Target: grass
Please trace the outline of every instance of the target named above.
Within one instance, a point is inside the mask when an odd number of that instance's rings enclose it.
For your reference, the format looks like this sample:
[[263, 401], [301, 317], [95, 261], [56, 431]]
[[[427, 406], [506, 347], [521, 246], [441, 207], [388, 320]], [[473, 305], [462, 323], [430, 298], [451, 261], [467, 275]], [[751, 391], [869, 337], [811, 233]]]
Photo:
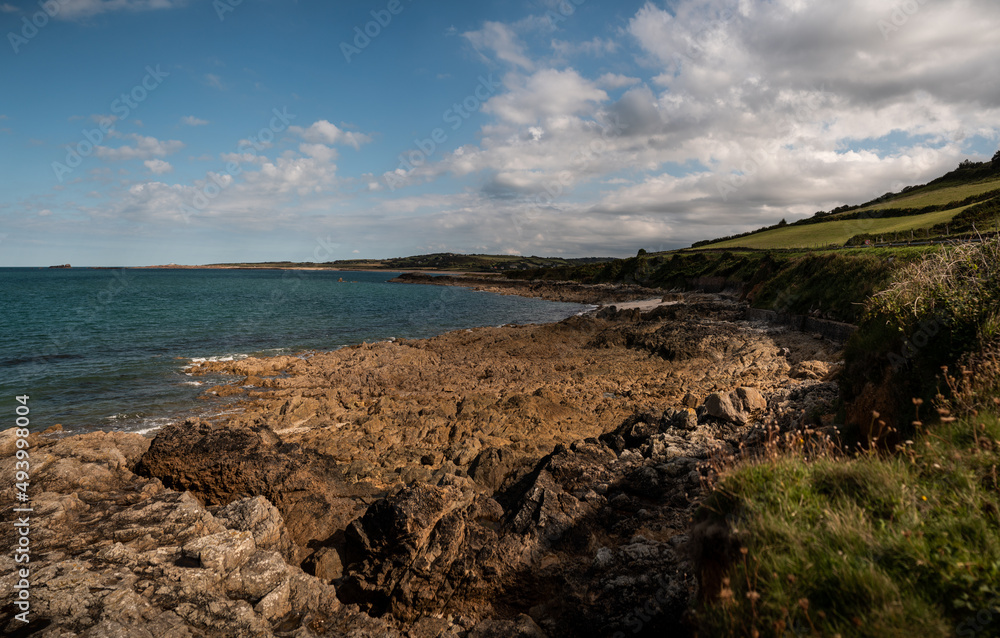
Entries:
[[[747, 248], [766, 249], [789, 248], [820, 248], [835, 245], [842, 245], [853, 236], [864, 233], [873, 234], [886, 234], [916, 230], [928, 229], [939, 223], [948, 222], [967, 207], [912, 216], [880, 219], [850, 220], [839, 220], [799, 226], [788, 226], [710, 245], [711, 248]], [[916, 239], [922, 238], [918, 232]]]
[[931, 190], [920, 189], [883, 203], [862, 210], [874, 210], [896, 208], [921, 208], [927, 206], [936, 206], [961, 201], [968, 197], [988, 192], [992, 190], [1000, 189], [1000, 179], [993, 179], [984, 181]]
[[[810, 431], [770, 432], [766, 443], [733, 459], [714, 461], [716, 475], [699, 513], [692, 538], [704, 601], [697, 614], [701, 636], [811, 635], [822, 636], [1000, 636], [1000, 357], [1000, 240], [930, 251], [895, 271], [883, 291], [870, 297], [860, 327], [846, 349], [842, 388], [848, 414], [871, 397], [881, 397], [889, 410], [866, 408], [865, 421], [843, 439], [860, 441], [837, 448], [828, 437]], [[930, 392], [928, 401], [908, 391]], [[905, 351], [897, 348], [904, 342], [918, 345]]]
[[742, 465], [723, 476], [701, 511], [703, 520], [727, 524], [739, 548], [730, 558], [725, 577], [712, 602], [703, 607], [698, 617], [704, 636], [786, 635], [849, 636], [995, 636], [1000, 629], [1000, 487], [996, 468], [1000, 460], [1000, 419], [987, 415], [961, 419], [926, 432], [891, 456], [868, 453], [855, 456], [812, 459], [793, 449]]

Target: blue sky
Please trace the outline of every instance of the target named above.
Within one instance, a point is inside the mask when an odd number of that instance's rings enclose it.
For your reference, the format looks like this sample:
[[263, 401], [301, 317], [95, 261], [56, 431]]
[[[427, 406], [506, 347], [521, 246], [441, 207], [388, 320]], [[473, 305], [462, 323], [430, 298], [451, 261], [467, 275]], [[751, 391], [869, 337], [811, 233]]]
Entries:
[[998, 147], [1000, 84], [994, 80], [1000, 9], [993, 0], [873, 1], [784, 0], [437, 2], [408, 0], [349, 3], [298, 0], [51, 0], [47, 3], [0, 0], [0, 172], [0, 266], [190, 264], [237, 261], [379, 258], [440, 251], [585, 256], [674, 248], [859, 201], [936, 177], [966, 158], [988, 159]]

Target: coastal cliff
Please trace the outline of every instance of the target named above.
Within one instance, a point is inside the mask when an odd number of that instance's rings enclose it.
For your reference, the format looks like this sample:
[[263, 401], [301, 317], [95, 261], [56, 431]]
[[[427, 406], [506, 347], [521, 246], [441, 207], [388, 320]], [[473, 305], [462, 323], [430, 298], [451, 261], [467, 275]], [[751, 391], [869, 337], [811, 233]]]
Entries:
[[[211, 388], [214, 395], [243, 396], [240, 413], [212, 422], [191, 419], [162, 428], [152, 440], [137, 434], [95, 433], [60, 439], [57, 433], [32, 435], [33, 502], [33, 626], [20, 626], [9, 606], [0, 611], [3, 631], [42, 636], [549, 636], [684, 635], [692, 630], [688, 615], [704, 575], [693, 559], [705, 535], [692, 539], [691, 517], [718, 459], [761, 443], [768, 426], [789, 432], [828, 427], [836, 396], [837, 344], [815, 335], [743, 320], [745, 307], [715, 296], [688, 293], [646, 310], [609, 308], [553, 324], [455, 331], [432, 339], [375, 343], [294, 357], [201, 363], [190, 372], [232, 374], [233, 384]], [[3, 433], [3, 469], [13, 471], [13, 435]], [[13, 585], [14, 559], [3, 556], [0, 583]], [[649, 293], [632, 289], [611, 293], [626, 299]], [[12, 530], [4, 528], [1, 542], [13, 542]], [[13, 488], [4, 489], [5, 503], [13, 502]]]

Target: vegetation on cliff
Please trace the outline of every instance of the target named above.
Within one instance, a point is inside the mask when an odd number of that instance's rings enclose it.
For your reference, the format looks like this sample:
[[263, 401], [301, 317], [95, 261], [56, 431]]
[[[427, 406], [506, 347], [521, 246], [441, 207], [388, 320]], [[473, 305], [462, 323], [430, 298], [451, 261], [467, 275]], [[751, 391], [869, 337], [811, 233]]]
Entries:
[[585, 283], [631, 283], [667, 289], [704, 289], [718, 291], [726, 289], [740, 292], [752, 306], [794, 314], [816, 314], [832, 319], [854, 323], [859, 318], [865, 299], [885, 286], [898, 268], [940, 248], [934, 245], [908, 248], [887, 249], [873, 248], [827, 252], [730, 251], [716, 252], [640, 254], [632, 258], [593, 265], [525, 271], [507, 274], [512, 279], [570, 280]]
[[709, 547], [699, 556], [705, 589], [698, 621], [707, 635], [766, 635], [792, 633], [877, 636], [931, 635], [994, 636], [1000, 629], [1000, 408], [1000, 365], [995, 354], [1000, 332], [1000, 245], [996, 241], [933, 252], [899, 269], [885, 289], [868, 300], [857, 332], [848, 346], [842, 383], [845, 400], [869, 409], [855, 436], [847, 447], [807, 432], [773, 438], [759, 455], [725, 466], [700, 512], [696, 536], [726, 539]]

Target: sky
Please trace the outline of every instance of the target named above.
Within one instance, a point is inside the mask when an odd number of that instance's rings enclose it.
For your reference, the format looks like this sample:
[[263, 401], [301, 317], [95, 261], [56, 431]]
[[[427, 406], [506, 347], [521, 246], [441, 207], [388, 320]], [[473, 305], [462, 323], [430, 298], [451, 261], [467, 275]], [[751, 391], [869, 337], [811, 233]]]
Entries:
[[0, 266], [201, 264], [240, 261], [324, 261], [444, 252], [566, 256], [621, 256], [675, 248], [863, 201], [941, 176], [965, 159], [988, 160], [1000, 144], [1000, 84], [995, 77], [1000, 51], [1000, 4], [993, 0], [477, 0], [371, 0], [365, 3], [313, 0], [0, 0]]

